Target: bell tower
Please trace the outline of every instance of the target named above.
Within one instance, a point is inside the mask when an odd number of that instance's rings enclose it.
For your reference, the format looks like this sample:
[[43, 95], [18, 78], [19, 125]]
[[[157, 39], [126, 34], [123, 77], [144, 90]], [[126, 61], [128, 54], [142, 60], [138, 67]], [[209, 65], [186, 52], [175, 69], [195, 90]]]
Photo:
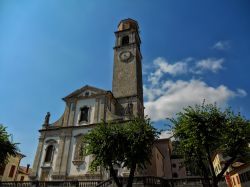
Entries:
[[[116, 40], [115, 42], [114, 53], [113, 80], [112, 85], [112, 90], [114, 97], [118, 99], [119, 103], [123, 106], [125, 115], [127, 110], [132, 110], [134, 116], [143, 116], [144, 111], [143, 102], [142, 72], [141, 60], [142, 58], [140, 47], [141, 42], [139, 34], [139, 28], [138, 24], [135, 20], [128, 18], [130, 19], [125, 19], [121, 21], [118, 25], [118, 31], [115, 32]], [[125, 109], [129, 107], [131, 109]]]

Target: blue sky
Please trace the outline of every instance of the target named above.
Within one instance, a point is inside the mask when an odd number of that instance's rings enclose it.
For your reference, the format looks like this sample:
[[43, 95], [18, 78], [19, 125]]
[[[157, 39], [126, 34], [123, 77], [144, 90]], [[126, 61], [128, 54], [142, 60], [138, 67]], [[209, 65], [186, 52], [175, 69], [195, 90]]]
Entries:
[[64, 102], [60, 99], [86, 84], [109, 90], [111, 90], [112, 80], [114, 33], [120, 20], [128, 17], [135, 19], [139, 22], [142, 44], [144, 93], [146, 112], [156, 122], [156, 126], [160, 128], [166, 117], [170, 117], [184, 106], [201, 103], [204, 98], [209, 102], [217, 102], [219, 106], [231, 106], [236, 112], [240, 111], [245, 117], [250, 118], [250, 102], [249, 97], [250, 89], [248, 84], [250, 64], [250, 2], [246, 0], [206, 0], [159, 0], [155, 1], [139, 0], [129, 0], [125, 1], [109, 0], [105, 1], [61, 0], [16, 1], [2, 0], [0, 4], [0, 122], [8, 127], [8, 132], [13, 133], [13, 140], [20, 143], [19, 148], [27, 157], [23, 159], [22, 164], [33, 163], [39, 135], [38, 130], [41, 126], [47, 111], [51, 111], [51, 121], [57, 120], [64, 111]]

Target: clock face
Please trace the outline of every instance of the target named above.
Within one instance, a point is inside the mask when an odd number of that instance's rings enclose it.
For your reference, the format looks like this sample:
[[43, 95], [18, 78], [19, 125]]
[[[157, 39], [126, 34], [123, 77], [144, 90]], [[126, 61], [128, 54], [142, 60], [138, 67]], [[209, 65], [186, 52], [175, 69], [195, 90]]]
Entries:
[[122, 51], [119, 55], [120, 60], [124, 62], [130, 62], [133, 58], [133, 54], [129, 51]]

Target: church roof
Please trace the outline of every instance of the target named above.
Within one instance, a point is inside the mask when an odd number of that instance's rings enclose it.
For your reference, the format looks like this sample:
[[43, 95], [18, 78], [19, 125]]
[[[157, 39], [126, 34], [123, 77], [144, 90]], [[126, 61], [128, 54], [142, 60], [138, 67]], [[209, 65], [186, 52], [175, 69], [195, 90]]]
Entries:
[[65, 97], [64, 96], [63, 100], [66, 100], [75, 96], [76, 96], [85, 91], [92, 91], [100, 94], [104, 93], [102, 94], [109, 92], [107, 91], [102, 89], [87, 85], [86, 85], [81, 88], [76, 90]]

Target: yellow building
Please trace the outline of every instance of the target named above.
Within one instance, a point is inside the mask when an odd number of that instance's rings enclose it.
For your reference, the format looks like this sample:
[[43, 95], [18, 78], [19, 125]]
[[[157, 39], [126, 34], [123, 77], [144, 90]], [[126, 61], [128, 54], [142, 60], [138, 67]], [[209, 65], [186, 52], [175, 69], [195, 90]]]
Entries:
[[250, 163], [246, 163], [246, 164], [241, 165], [238, 167], [237, 167], [228, 174], [230, 174], [231, 184], [232, 182], [232, 187], [249, 187], [250, 185]]
[[32, 170], [28, 167], [30, 166], [28, 163], [27, 167], [21, 166], [19, 166], [17, 175], [16, 180], [17, 181], [29, 181], [30, 179], [29, 180], [29, 175], [31, 172]]
[[10, 156], [8, 159], [8, 163], [4, 166], [0, 168], [0, 181], [16, 181], [18, 170], [20, 163], [21, 159], [26, 156], [20, 153], [19, 153], [14, 157], [15, 156]]
[[[218, 175], [220, 173], [224, 166], [224, 164], [227, 158], [225, 157], [223, 157], [222, 153], [218, 151], [214, 153], [212, 157], [213, 166], [215, 171], [215, 174]], [[224, 174], [224, 176], [226, 172], [230, 172], [232, 169], [233, 168], [229, 167]]]
[[[238, 162], [234, 162], [227, 170], [224, 174], [224, 176], [227, 175], [229, 180], [229, 181], [226, 182], [231, 184], [229, 186], [231, 185], [233, 187], [249, 187], [250, 185], [250, 163], [243, 163], [236, 161]], [[213, 164], [213, 166], [215, 170], [215, 174], [218, 175], [221, 171], [224, 166], [225, 161], [229, 158], [223, 157], [223, 156], [221, 152], [217, 152], [215, 153], [214, 153], [212, 158]]]

